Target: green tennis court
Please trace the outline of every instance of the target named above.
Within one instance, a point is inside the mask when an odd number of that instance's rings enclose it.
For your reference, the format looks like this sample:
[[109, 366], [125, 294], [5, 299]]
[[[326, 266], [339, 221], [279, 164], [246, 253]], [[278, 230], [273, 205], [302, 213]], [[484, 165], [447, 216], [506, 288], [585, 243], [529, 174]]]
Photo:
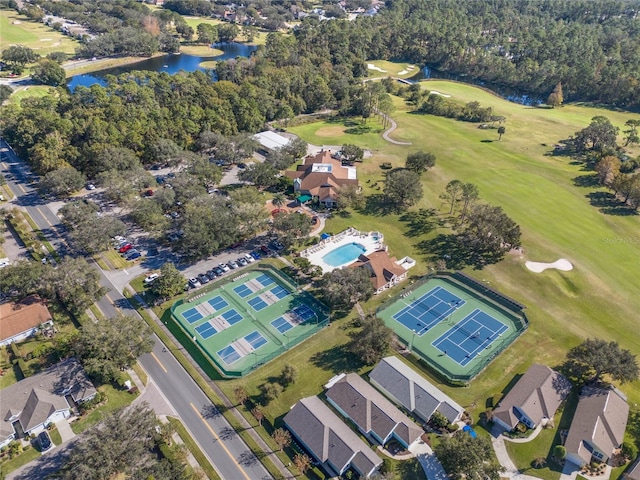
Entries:
[[298, 290], [293, 282], [275, 269], [258, 268], [212, 283], [212, 289], [203, 293], [199, 292], [189, 300], [179, 300], [171, 308], [173, 318], [225, 376], [235, 377], [244, 375], [308, 338], [327, 324], [329, 320], [328, 309], [310, 294]]
[[526, 318], [522, 312], [523, 306], [463, 274], [457, 273], [449, 275], [440, 275], [425, 279], [411, 286], [401, 294], [387, 302], [379, 308], [377, 314], [403, 341], [411, 352], [418, 356], [452, 383], [467, 383], [480, 373], [494, 358], [515, 341], [528, 325]]

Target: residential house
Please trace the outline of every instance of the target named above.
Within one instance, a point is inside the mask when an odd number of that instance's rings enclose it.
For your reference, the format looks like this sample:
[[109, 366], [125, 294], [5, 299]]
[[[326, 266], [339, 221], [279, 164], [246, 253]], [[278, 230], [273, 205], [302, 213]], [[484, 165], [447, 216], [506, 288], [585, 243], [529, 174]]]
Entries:
[[420, 437], [425, 432], [367, 382], [354, 372], [342, 376], [330, 386], [326, 392], [327, 400], [344, 416], [353, 421], [362, 433], [383, 445], [394, 438], [406, 448]]
[[615, 388], [606, 389], [591, 387], [584, 387], [577, 406], [565, 443], [565, 447], [567, 451], [566, 459], [580, 466], [587, 464], [593, 459], [607, 463], [616, 450], [622, 446], [629, 413], [629, 407], [623, 394]]
[[632, 464], [626, 470], [623, 474], [621, 478], [624, 480], [640, 480], [640, 456], [638, 456]]
[[388, 252], [384, 249], [365, 255], [360, 255], [357, 261], [350, 266], [354, 268], [365, 268], [369, 270], [371, 282], [377, 295], [403, 281], [407, 276], [407, 269], [416, 264], [414, 260], [406, 257], [399, 261], [394, 257], [389, 257]]
[[39, 328], [53, 325], [53, 320], [45, 304], [38, 296], [32, 295], [18, 303], [12, 302], [5, 303], [0, 305], [0, 347], [8, 344], [21, 341], [31, 336], [35, 335]]
[[341, 161], [333, 158], [330, 150], [324, 150], [317, 154], [305, 157], [303, 164], [298, 166], [296, 171], [285, 171], [286, 176], [293, 179], [294, 192], [298, 193], [301, 202], [313, 199], [328, 207], [335, 207], [337, 203], [337, 198], [340, 188], [351, 185], [357, 187], [359, 186], [356, 173], [356, 168], [352, 166], [343, 166]]
[[539, 364], [533, 364], [511, 389], [500, 402], [498, 407], [493, 411], [493, 418], [495, 422], [510, 431], [514, 429], [518, 423], [522, 423], [529, 428], [534, 428], [542, 422], [548, 419], [552, 419], [561, 403], [565, 400], [571, 390], [571, 384], [565, 377], [547, 366]]
[[323, 467], [332, 476], [340, 475], [352, 468], [363, 477], [368, 477], [374, 474], [382, 464], [382, 460], [334, 413], [316, 396], [300, 399], [283, 419], [285, 425], [291, 432], [294, 437]]
[[417, 372], [408, 366], [395, 356], [390, 356], [382, 359], [376, 367], [370, 372], [369, 376], [371, 383], [392, 400], [414, 414], [425, 422], [429, 421], [434, 412], [438, 412], [445, 416], [450, 423], [459, 420], [464, 411], [462, 407], [429, 382]]
[[26, 378], [10, 386], [0, 390], [0, 447], [5, 446], [13, 440], [26, 435], [39, 433], [51, 423], [70, 417], [70, 407], [75, 403], [80, 403], [90, 400], [96, 395], [97, 391], [87, 376], [81, 364], [74, 358], [70, 358], [34, 375]]

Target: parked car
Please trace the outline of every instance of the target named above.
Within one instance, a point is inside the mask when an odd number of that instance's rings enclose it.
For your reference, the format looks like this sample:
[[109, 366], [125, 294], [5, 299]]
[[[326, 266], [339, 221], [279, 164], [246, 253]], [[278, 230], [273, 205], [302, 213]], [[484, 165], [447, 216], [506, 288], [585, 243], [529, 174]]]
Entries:
[[158, 273], [154, 273], [149, 275], [144, 279], [144, 284], [147, 285], [148, 285], [154, 282], [159, 276], [159, 274]]
[[238, 268], [238, 264], [234, 261], [233, 260], [229, 262], [228, 262], [227, 266], [228, 265], [230, 269], [236, 269]]
[[46, 451], [52, 447], [52, 443], [48, 433], [46, 429], [38, 434], [38, 441], [40, 445], [42, 453]]
[[197, 288], [201, 286], [203, 286], [202, 285], [197, 278], [193, 277], [188, 281], [192, 288]]
[[204, 274], [200, 273], [197, 277], [201, 284], [205, 284], [209, 282], [210, 281], [209, 277]]
[[245, 262], [251, 263], [255, 262], [256, 259], [251, 255], [249, 254], [245, 254], [244, 259], [247, 261]]
[[270, 248], [274, 250], [280, 251], [284, 249], [284, 245], [280, 242], [276, 240], [270, 242], [269, 247]]
[[241, 257], [236, 260], [236, 261], [239, 266], [246, 266], [248, 264], [247, 260], [243, 257]]
[[316, 225], [317, 224], [319, 220], [317, 216], [313, 216], [311, 220], [311, 224], [314, 225]]
[[215, 267], [213, 270], [217, 276], [222, 276], [225, 272], [222, 268], [218, 266], [219, 267]]
[[262, 245], [260, 248], [261, 252], [265, 255], [269, 255], [271, 252], [271, 251], [266, 245]]
[[141, 257], [143, 255], [138, 251], [137, 250], [129, 252], [125, 258], [128, 261], [132, 261], [137, 259]]
[[228, 272], [230, 270], [229, 266], [223, 263], [220, 263], [219, 266], [223, 271], [224, 272]]
[[208, 277], [212, 280], [213, 280], [218, 276], [215, 271], [216, 270], [212, 269], [206, 272], [206, 273]]
[[129, 243], [125, 243], [127, 244], [123, 245], [118, 249], [119, 253], [125, 253], [132, 249], [133, 247], [133, 245]]
[[253, 251], [249, 254], [256, 260], [260, 260], [261, 258], [261, 254], [257, 251]]
[[88, 183], [86, 186], [87, 190], [95, 190], [96, 188], [96, 186], [92, 183]]

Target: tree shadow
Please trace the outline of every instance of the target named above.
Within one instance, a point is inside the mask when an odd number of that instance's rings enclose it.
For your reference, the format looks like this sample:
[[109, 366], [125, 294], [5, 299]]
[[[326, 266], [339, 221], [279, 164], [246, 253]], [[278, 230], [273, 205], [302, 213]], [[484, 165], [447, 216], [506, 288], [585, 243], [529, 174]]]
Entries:
[[587, 174], [585, 175], [581, 175], [574, 178], [573, 181], [574, 185], [580, 187], [589, 187], [591, 188], [599, 186], [598, 174]]
[[609, 215], [626, 216], [637, 215], [638, 212], [617, 199], [613, 193], [609, 192], [598, 191], [596, 192], [592, 192], [586, 195], [592, 206], [598, 208], [601, 213]]
[[484, 139], [479, 141], [482, 143], [493, 143], [494, 141], [495, 140], [488, 139]]
[[244, 451], [237, 459], [239, 464], [245, 467], [248, 467], [255, 466], [259, 461], [258, 457], [252, 452], [250, 451]]
[[419, 242], [417, 246], [421, 253], [431, 256], [434, 260], [439, 259], [444, 259], [448, 268], [458, 270], [473, 264], [472, 260], [472, 256], [468, 248], [463, 245], [455, 234], [439, 234], [435, 238]]
[[231, 439], [235, 437], [238, 433], [233, 428], [229, 427], [223, 427], [218, 433], [219, 438], [223, 441], [226, 441]]
[[435, 209], [420, 209], [417, 211], [406, 212], [400, 216], [400, 220], [406, 223], [408, 227], [406, 234], [409, 237], [415, 237], [430, 233], [435, 228], [441, 226], [441, 220], [437, 217], [437, 213]]
[[220, 410], [214, 405], [212, 404], [208, 404], [203, 407], [201, 411], [202, 416], [206, 419], [209, 419], [218, 418], [221, 414]]
[[334, 373], [338, 373], [348, 371], [353, 371], [359, 369], [361, 364], [355, 356], [347, 350], [347, 345], [338, 345], [324, 351], [314, 354], [311, 358], [312, 363], [317, 367]]
[[374, 194], [366, 196], [365, 200], [365, 206], [359, 211], [363, 214], [375, 216], [384, 216], [398, 212], [397, 211], [397, 206], [388, 200], [384, 194]]

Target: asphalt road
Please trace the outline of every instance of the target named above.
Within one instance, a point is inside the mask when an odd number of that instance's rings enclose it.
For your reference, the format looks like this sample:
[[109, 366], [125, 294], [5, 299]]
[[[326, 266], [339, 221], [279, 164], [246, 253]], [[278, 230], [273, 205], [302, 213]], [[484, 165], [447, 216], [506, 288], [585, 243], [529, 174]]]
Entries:
[[[169, 351], [164, 351], [163, 343], [155, 336], [156, 341], [152, 353], [141, 357], [140, 362], [168, 401], [173, 407], [196, 441], [211, 461], [224, 480], [260, 480], [272, 478], [264, 467], [243, 441], [233, 430], [224, 417], [220, 415], [202, 391]], [[59, 219], [35, 190], [27, 184], [30, 174], [27, 166], [10, 150], [5, 142], [0, 142], [1, 166], [9, 187], [17, 198], [13, 201], [25, 209], [60, 254], [74, 254], [64, 238], [65, 230]], [[113, 285], [98, 266], [93, 264], [100, 275], [100, 283], [110, 290], [97, 304], [100, 310], [108, 317], [114, 317], [119, 311], [142, 320], [127, 300]], [[51, 465], [52, 459], [48, 459], [46, 464]]]

